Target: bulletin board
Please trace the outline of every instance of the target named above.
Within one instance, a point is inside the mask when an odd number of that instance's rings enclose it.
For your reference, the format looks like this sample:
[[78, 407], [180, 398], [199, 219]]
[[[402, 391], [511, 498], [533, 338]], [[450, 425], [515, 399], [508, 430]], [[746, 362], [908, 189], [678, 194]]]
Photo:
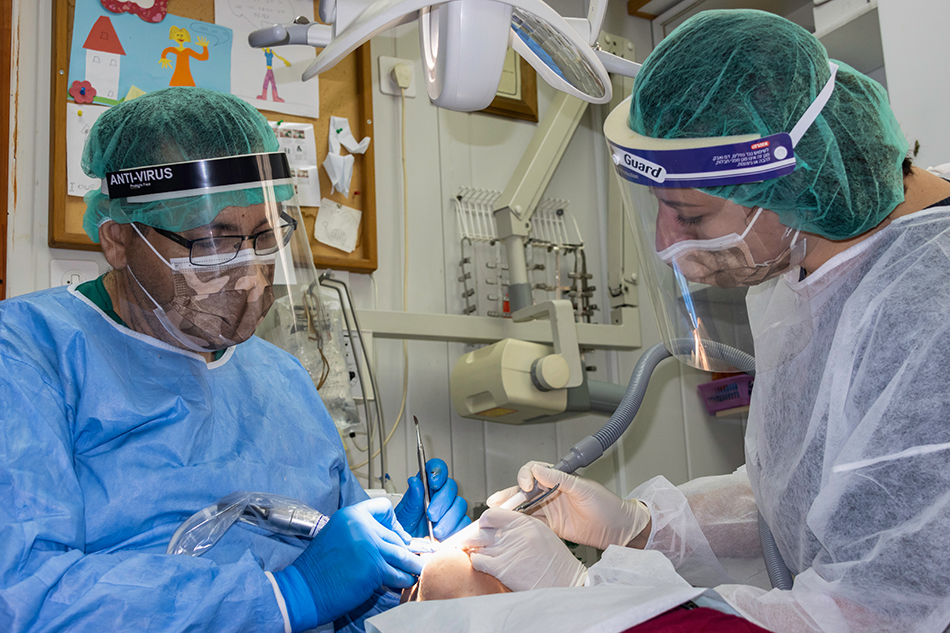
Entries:
[[[316, 241], [314, 230], [318, 207], [301, 207], [316, 267], [367, 273], [377, 269], [377, 251], [374, 152], [375, 139], [372, 116], [371, 56], [367, 42], [333, 68], [319, 75], [319, 119], [260, 110], [269, 121], [308, 123], [314, 126], [319, 165], [323, 162], [328, 150], [329, 116], [348, 118], [356, 140], [368, 136], [372, 139], [364, 154], [355, 154], [352, 180], [348, 198], [334, 190], [324, 168], [318, 168], [321, 196], [362, 212], [355, 250], [351, 254]], [[69, 60], [76, 0], [54, 0], [51, 105], [49, 242], [50, 247], [84, 250], [99, 250], [100, 246], [89, 239], [81, 227], [86, 205], [81, 197], [68, 195], [66, 150], [67, 144], [67, 104], [75, 101], [69, 94]], [[214, 23], [214, 0], [168, 0], [167, 9], [170, 14]], [[318, 3], [314, 2], [314, 15], [317, 15]]]

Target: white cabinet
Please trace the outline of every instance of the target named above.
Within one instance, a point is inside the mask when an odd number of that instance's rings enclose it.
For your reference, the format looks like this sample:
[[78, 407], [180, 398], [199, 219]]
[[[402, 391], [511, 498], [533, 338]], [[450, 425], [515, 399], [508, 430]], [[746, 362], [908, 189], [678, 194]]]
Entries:
[[815, 7], [816, 35], [828, 51], [829, 57], [843, 61], [857, 70], [873, 77], [882, 83], [884, 60], [877, 0], [861, 0], [848, 6], [854, 10], [827, 16], [831, 19], [822, 20], [821, 11], [826, 7], [834, 8], [837, 0], [832, 0], [821, 6]]
[[653, 22], [654, 45], [688, 18], [703, 10], [748, 8], [769, 11], [787, 18], [813, 32], [828, 50], [829, 57], [842, 61], [875, 79], [886, 86], [880, 21], [878, 15], [878, 0], [743, 0], [684, 0], [666, 8]]

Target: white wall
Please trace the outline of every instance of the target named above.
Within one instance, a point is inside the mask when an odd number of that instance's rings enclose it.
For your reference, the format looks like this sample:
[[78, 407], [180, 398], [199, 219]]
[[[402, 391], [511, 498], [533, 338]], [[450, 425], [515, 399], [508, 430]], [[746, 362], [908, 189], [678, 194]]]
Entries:
[[925, 168], [950, 162], [950, 119], [945, 114], [947, 105], [950, 101], [950, 85], [944, 77], [945, 60], [950, 59], [950, 41], [945, 32], [950, 20], [950, 3], [945, 0], [878, 0], [878, 7], [887, 81], [891, 105], [912, 149], [915, 141], [920, 141], [920, 152], [914, 164]]
[[105, 258], [98, 252], [53, 249], [48, 246], [49, 170], [49, 121], [51, 42], [51, 3], [24, 1], [13, 2], [14, 67], [11, 76], [13, 99], [11, 103], [11, 133], [16, 129], [16, 146], [11, 148], [11, 167], [14, 177], [9, 207], [12, 211], [8, 220], [8, 259], [7, 263], [8, 297], [50, 287], [49, 262], [53, 259], [89, 260], [96, 261], [101, 272], [108, 270]]
[[[419, 97], [406, 101], [409, 193], [409, 309], [416, 312], [459, 313], [457, 270], [459, 257], [457, 232], [450, 199], [462, 185], [503, 189], [536, 125], [482, 114], [467, 114], [438, 110], [424, 97], [424, 86]], [[528, 459], [555, 460], [578, 440], [599, 428], [606, 418], [591, 416], [559, 423], [517, 427], [466, 420], [455, 415], [449, 402], [449, 371], [466, 346], [442, 343], [410, 342], [410, 380], [406, 411], [420, 418], [430, 455], [446, 458], [466, 497], [477, 504], [495, 490], [515, 483], [516, 469]], [[47, 246], [49, 134], [50, 3], [15, 2], [16, 55], [14, 120], [19, 138], [13, 154], [16, 185], [15, 205], [11, 199], [8, 271], [10, 297], [48, 287], [51, 258], [94, 259], [106, 270], [101, 254], [51, 249]], [[702, 409], [694, 387], [709, 377], [669, 360], [659, 368], [637, 421], [617, 448], [588, 469], [588, 474], [622, 494], [656, 473], [679, 483], [693, 476], [726, 472], [742, 462], [741, 427], [711, 419]], [[379, 92], [374, 60], [374, 110], [379, 266], [372, 281], [368, 275], [348, 275], [358, 308], [402, 309], [403, 227], [399, 100]], [[602, 254], [606, 222], [604, 215], [608, 168], [600, 126], [605, 113], [595, 106], [587, 111], [545, 195], [569, 199], [588, 245], [590, 271], [600, 292], [606, 289]], [[402, 342], [376, 340], [377, 375], [388, 428], [395, 421], [402, 393], [403, 373]], [[372, 56], [387, 55], [412, 59], [417, 79], [421, 70], [417, 32], [411, 24], [383, 34], [372, 41]], [[416, 467], [410, 428], [403, 420], [387, 449], [388, 470], [400, 491]], [[611, 2], [604, 29], [635, 40], [640, 61], [651, 48], [649, 23], [626, 16], [624, 2]], [[625, 383], [639, 354], [596, 352], [586, 362], [597, 367], [590, 378]], [[660, 341], [650, 307], [644, 302], [641, 311], [644, 347]], [[562, 13], [581, 16], [583, 2], [568, 0], [554, 4]], [[541, 81], [539, 103], [542, 116], [554, 93]], [[603, 309], [610, 305], [604, 295], [594, 299]]]

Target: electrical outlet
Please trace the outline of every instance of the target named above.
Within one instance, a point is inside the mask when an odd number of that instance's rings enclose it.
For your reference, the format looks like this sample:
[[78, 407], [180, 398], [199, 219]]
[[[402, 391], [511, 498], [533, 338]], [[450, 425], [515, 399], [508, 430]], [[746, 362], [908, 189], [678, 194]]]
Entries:
[[99, 276], [99, 269], [98, 265], [95, 261], [85, 260], [65, 260], [55, 259], [50, 261], [50, 287], [56, 287], [64, 285], [74, 285], [95, 279]]
[[[342, 339], [343, 351], [351, 381], [351, 392], [354, 399], [361, 402], [364, 398], [361, 382], [357, 377], [357, 366], [354, 354], [358, 354], [362, 376], [362, 384], [367, 393], [366, 400], [374, 400], [374, 395], [367, 362], [362, 353], [358, 340], [351, 343], [348, 332], [344, 331]], [[369, 363], [372, 364], [373, 336], [371, 331], [361, 331], [364, 344], [370, 357]]]
[[[414, 69], [414, 64], [411, 60], [384, 56], [380, 56], [378, 60], [380, 87], [382, 93], [396, 96], [400, 96], [400, 88], [393, 79], [391, 71], [398, 64], [406, 64], [412, 70]], [[416, 74], [413, 70], [409, 84], [404, 93], [407, 98], [414, 98], [416, 95]]]

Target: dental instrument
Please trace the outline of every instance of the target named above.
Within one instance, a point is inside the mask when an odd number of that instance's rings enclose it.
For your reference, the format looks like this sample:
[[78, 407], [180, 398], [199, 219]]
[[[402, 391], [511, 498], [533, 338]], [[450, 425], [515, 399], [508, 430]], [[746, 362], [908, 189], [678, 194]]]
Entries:
[[[530, 499], [527, 499], [512, 508], [515, 512], [525, 513], [542, 503], [554, 494], [559, 488], [561, 484], [556, 484], [553, 488], [546, 489], [542, 486], [536, 484], [541, 491], [541, 493]], [[502, 508], [507, 509], [509, 504], [506, 501], [506, 504], [502, 505]]]
[[419, 423], [417, 417], [413, 416], [417, 442], [417, 454], [420, 476], [422, 481], [424, 496], [424, 515], [427, 522], [429, 535], [433, 542], [435, 541], [432, 522], [428, 514], [431, 499], [426, 468], [426, 460], [424, 446], [422, 440]]

